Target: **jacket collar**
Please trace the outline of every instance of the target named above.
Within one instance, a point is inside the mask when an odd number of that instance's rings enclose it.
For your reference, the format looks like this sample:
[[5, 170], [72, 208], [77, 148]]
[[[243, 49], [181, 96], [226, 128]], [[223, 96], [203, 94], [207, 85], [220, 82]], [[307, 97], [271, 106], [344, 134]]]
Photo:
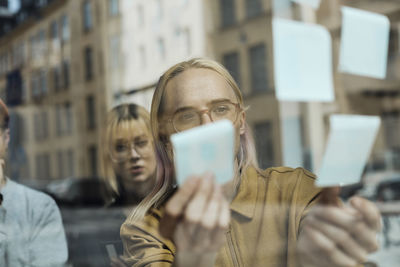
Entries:
[[241, 177], [240, 185], [237, 194], [233, 200], [230, 206], [231, 210], [242, 216], [246, 217], [248, 220], [253, 218], [257, 200], [258, 188], [258, 173], [254, 167], [249, 167]]

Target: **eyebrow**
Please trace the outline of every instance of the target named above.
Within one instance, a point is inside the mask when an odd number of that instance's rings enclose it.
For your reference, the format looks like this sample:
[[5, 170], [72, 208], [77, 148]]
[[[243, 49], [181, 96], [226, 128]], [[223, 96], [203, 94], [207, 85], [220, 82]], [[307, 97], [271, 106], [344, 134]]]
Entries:
[[[211, 102], [207, 103], [207, 106], [214, 104], [216, 104], [226, 102], [233, 102], [230, 99], [226, 98], [219, 98], [221, 99], [217, 99], [210, 101]], [[182, 112], [184, 111], [196, 109], [195, 107], [191, 106], [183, 106], [185, 107], [181, 107], [177, 109], [174, 113]]]
[[[139, 136], [136, 136], [132, 139], [135, 141], [139, 139], [146, 138], [147, 138], [149, 137], [145, 134], [143, 134]], [[129, 138], [119, 138], [115, 140], [116, 144], [118, 142], [127, 142], [131, 141], [127, 139]]]

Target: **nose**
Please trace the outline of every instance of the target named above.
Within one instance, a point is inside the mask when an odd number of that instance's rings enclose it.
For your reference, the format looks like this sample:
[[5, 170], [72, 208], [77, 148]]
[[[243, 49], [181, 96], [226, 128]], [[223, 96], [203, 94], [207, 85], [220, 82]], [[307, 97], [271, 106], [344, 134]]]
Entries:
[[140, 155], [137, 151], [135, 147], [132, 147], [131, 149], [130, 158], [133, 159], [139, 159], [140, 157]]
[[205, 112], [201, 114], [201, 125], [212, 123], [211, 117], [209, 113], [207, 113]]

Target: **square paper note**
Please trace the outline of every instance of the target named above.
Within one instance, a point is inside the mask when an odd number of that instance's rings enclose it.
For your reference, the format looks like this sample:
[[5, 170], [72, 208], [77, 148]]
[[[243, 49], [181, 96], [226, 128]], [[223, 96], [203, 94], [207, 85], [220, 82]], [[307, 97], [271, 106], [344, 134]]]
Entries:
[[171, 136], [174, 152], [174, 160], [177, 179], [178, 184], [182, 184], [189, 176], [202, 174], [208, 171], [214, 173], [217, 183], [223, 184], [231, 180], [233, 177], [234, 143], [234, 129], [232, 124], [229, 120], [218, 121], [218, 122], [194, 128]]
[[334, 96], [332, 70], [332, 61], [331, 38], [327, 30], [321, 26], [277, 18], [273, 18], [273, 25], [274, 51], [275, 76], [276, 90], [277, 98], [282, 101], [319, 101], [328, 102], [334, 100]]
[[375, 140], [380, 124], [380, 118], [376, 116], [344, 115], [333, 115], [330, 119], [330, 125], [331, 127], [326, 150], [323, 158], [322, 165], [318, 174], [317, 183], [318, 186], [331, 186], [353, 184], [359, 182], [364, 168], [365, 167]]
[[387, 17], [382, 15], [347, 7], [342, 7], [342, 11], [343, 15], [340, 53], [339, 70], [347, 73], [375, 78], [383, 79], [386, 77], [388, 50], [390, 23]]

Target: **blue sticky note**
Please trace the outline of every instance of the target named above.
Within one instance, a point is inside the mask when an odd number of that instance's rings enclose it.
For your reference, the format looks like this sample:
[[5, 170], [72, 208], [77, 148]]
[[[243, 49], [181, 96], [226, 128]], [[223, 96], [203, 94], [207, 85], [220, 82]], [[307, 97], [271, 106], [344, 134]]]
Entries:
[[390, 22], [386, 16], [370, 12], [348, 7], [342, 7], [342, 28], [339, 67], [339, 71], [347, 73], [381, 79], [386, 77], [388, 51], [390, 27]]
[[334, 100], [334, 96], [332, 66], [332, 58], [331, 37], [327, 30], [322, 26], [277, 18], [273, 18], [273, 25], [274, 63], [275, 68], [274, 75], [275, 75], [276, 95], [280, 101], [313, 101], [330, 102]]
[[380, 124], [380, 118], [376, 116], [348, 115], [334, 115], [330, 117], [330, 131], [326, 149], [318, 175], [316, 184], [319, 186], [341, 186], [356, 183], [360, 181], [363, 171], [366, 165], [376, 137]]
[[233, 178], [234, 146], [234, 129], [232, 123], [227, 120], [224, 120], [198, 127], [172, 135], [171, 140], [173, 147], [175, 170], [178, 184], [182, 184], [190, 175], [200, 175], [206, 172], [211, 172], [215, 175], [216, 183], [223, 184], [229, 181]]

